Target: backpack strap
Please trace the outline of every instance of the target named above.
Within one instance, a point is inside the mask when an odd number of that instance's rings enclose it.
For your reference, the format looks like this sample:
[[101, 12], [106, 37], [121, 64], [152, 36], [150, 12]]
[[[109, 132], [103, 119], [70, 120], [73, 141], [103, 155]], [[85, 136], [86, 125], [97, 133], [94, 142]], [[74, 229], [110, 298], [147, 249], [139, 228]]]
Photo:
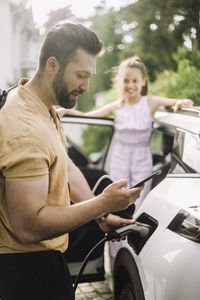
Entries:
[[6, 101], [7, 93], [7, 91], [3, 90], [0, 89], [0, 110], [2, 108]]
[[2, 108], [6, 101], [8, 93], [13, 89], [17, 87], [17, 85], [16, 85], [14, 86], [13, 86], [6, 91], [7, 90], [4, 90], [0, 89], [0, 110]]

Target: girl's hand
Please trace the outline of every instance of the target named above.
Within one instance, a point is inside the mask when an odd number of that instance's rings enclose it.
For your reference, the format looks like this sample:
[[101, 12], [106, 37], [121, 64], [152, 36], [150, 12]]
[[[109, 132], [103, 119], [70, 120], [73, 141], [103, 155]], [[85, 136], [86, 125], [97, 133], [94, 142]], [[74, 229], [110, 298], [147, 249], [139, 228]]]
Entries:
[[67, 115], [75, 115], [75, 116], [79, 115], [79, 112], [77, 110], [73, 109], [58, 108], [57, 110], [56, 108], [57, 114], [58, 112], [59, 118], [65, 117], [63, 116]]
[[190, 99], [184, 99], [182, 100], [178, 100], [175, 105], [174, 108], [174, 112], [176, 112], [179, 110], [177, 109], [184, 108], [189, 108], [193, 107], [193, 101]]

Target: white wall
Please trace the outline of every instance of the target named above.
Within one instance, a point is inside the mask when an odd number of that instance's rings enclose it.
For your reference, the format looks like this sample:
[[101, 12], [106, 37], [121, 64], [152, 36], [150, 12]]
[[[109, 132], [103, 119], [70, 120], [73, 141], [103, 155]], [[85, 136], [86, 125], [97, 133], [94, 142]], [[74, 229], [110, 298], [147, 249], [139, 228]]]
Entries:
[[12, 81], [13, 79], [11, 73], [12, 75], [12, 42], [11, 38], [12, 24], [12, 20], [10, 16], [11, 14], [10, 9], [10, 5], [4, 0], [0, 0], [0, 87], [5, 88], [6, 88], [8, 80]]
[[0, 0], [0, 88], [6, 89], [11, 84], [17, 83], [20, 78], [25, 70], [28, 75], [32, 75], [32, 74], [36, 67], [39, 50], [39, 46], [40, 38], [38, 32], [38, 41], [37, 38], [37, 33], [34, 37], [34, 39], [31, 35], [27, 35], [27, 28], [33, 31], [35, 30], [32, 15], [32, 11], [25, 9], [26, 0]]

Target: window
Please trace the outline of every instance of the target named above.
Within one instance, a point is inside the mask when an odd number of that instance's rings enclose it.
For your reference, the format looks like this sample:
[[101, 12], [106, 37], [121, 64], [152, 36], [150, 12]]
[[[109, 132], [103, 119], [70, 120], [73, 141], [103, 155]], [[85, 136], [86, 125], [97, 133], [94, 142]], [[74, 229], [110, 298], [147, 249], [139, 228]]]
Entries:
[[[95, 124], [77, 123], [68, 123], [64, 122], [63, 124], [65, 133], [66, 134], [68, 147], [69, 155], [74, 161], [78, 166], [82, 165], [86, 166], [88, 164], [93, 164], [97, 165], [102, 168], [103, 166], [105, 157], [107, 153], [112, 136], [113, 132], [112, 126], [99, 124]], [[84, 161], [79, 159], [84, 157]]]
[[177, 173], [181, 174], [186, 173], [200, 173], [200, 144], [199, 135], [178, 129], [175, 140], [175, 145], [172, 158], [172, 167], [171, 169], [172, 173]]

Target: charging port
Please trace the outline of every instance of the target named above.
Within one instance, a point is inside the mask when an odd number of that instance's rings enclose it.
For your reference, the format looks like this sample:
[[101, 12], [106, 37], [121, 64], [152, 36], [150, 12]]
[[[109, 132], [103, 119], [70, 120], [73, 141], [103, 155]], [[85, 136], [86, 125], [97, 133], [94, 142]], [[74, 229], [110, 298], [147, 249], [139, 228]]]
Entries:
[[140, 233], [136, 231], [132, 231], [128, 234], [127, 239], [128, 243], [133, 249], [137, 255], [139, 254], [145, 244], [156, 229], [158, 225], [158, 221], [153, 218], [147, 214], [145, 213], [143, 213], [137, 218], [136, 223], [140, 223], [147, 227], [148, 225], [148, 233], [145, 235], [141, 235]]

